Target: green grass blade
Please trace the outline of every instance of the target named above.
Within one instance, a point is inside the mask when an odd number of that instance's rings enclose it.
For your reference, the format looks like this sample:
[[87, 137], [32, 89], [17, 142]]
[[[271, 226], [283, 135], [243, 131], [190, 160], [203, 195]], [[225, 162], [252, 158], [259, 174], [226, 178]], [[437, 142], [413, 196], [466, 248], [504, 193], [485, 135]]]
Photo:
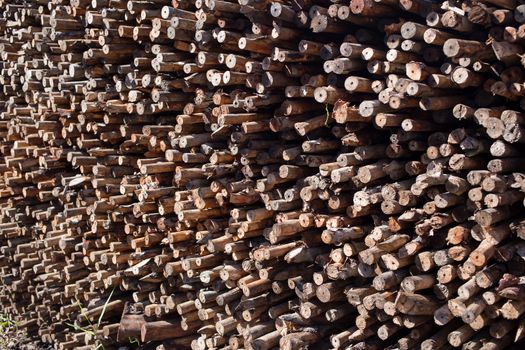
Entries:
[[85, 314], [84, 308], [82, 306], [79, 300], [78, 299], [77, 297], [76, 299], [77, 303], [80, 310], [81, 311], [81, 315], [85, 318], [91, 327], [93, 327], [93, 325], [89, 319]]
[[96, 336], [96, 333], [91, 330], [84, 328], [75, 324], [72, 324], [68, 322], [65, 322], [65, 324], [73, 328], [77, 331], [81, 331], [81, 332], [89, 334], [93, 336]]
[[102, 311], [99, 317], [97, 324], [97, 329], [99, 329], [105, 313], [107, 306], [109, 303], [115, 290], [115, 288], [113, 288], [108, 298], [105, 303]]
[[136, 339], [138, 338], [132, 337], [128, 337], [128, 340], [130, 344], [137, 344], [137, 346], [140, 346], [140, 340]]

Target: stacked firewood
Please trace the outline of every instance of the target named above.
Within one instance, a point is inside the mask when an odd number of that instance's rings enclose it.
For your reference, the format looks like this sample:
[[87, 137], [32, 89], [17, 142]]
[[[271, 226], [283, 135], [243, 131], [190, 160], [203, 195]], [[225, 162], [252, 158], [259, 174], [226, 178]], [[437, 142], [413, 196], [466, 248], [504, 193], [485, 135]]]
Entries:
[[114, 348], [139, 344], [158, 349], [406, 349], [417, 347], [427, 350], [461, 346], [465, 349], [504, 349], [523, 340], [525, 327], [525, 218], [522, 214], [525, 196], [525, 87], [524, 83], [525, 5], [509, 0], [466, 2], [411, 0], [292, 1], [220, 0], [189, 1], [129, 0], [0, 0], [0, 300], [2, 312], [13, 316], [33, 339], [60, 349]]

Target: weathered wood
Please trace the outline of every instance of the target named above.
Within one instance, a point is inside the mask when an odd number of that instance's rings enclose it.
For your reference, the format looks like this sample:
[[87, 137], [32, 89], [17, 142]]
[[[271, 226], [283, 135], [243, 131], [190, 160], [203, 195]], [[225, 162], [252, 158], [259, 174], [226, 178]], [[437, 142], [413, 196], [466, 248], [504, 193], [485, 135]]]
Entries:
[[350, 349], [423, 348], [503, 348], [522, 338], [523, 304], [523, 203], [525, 190], [521, 149], [524, 142], [523, 85], [524, 6], [509, 0], [493, 0], [476, 3], [353, 0], [346, 4], [317, 1], [275, 2], [207, 0], [194, 2], [53, 0], [48, 3], [5, 0], [0, 9], [0, 304], [29, 333], [27, 338], [63, 349], [115, 348], [135, 338], [156, 349], [252, 349], [345, 348]]

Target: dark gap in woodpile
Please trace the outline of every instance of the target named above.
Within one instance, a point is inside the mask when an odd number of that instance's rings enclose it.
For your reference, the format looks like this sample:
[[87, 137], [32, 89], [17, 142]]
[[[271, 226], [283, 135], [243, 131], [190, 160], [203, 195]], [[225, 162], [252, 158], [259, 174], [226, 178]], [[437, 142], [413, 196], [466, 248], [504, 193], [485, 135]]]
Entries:
[[525, 75], [523, 55], [525, 43], [525, 7], [520, 0], [445, 1], [407, 0], [237, 0], [166, 1], [162, 0], [0, 0], [0, 297], [0, 314], [12, 316], [31, 338], [59, 349], [111, 349], [123, 346], [162, 350], [177, 349], [267, 350], [274, 349], [438, 349], [493, 350], [520, 346], [525, 332], [525, 156]]

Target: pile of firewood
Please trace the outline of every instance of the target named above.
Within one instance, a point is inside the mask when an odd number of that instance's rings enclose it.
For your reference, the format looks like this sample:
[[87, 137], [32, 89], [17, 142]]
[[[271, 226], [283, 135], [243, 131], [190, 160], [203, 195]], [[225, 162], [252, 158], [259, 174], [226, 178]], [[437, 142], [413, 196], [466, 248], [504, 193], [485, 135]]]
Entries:
[[0, 0], [0, 307], [36, 340], [60, 349], [108, 349], [139, 344], [152, 349], [232, 350], [307, 349], [505, 349], [525, 338], [525, 134], [525, 6], [514, 0], [451, 1], [403, 0], [299, 0], [289, 1], [161, 0]]

